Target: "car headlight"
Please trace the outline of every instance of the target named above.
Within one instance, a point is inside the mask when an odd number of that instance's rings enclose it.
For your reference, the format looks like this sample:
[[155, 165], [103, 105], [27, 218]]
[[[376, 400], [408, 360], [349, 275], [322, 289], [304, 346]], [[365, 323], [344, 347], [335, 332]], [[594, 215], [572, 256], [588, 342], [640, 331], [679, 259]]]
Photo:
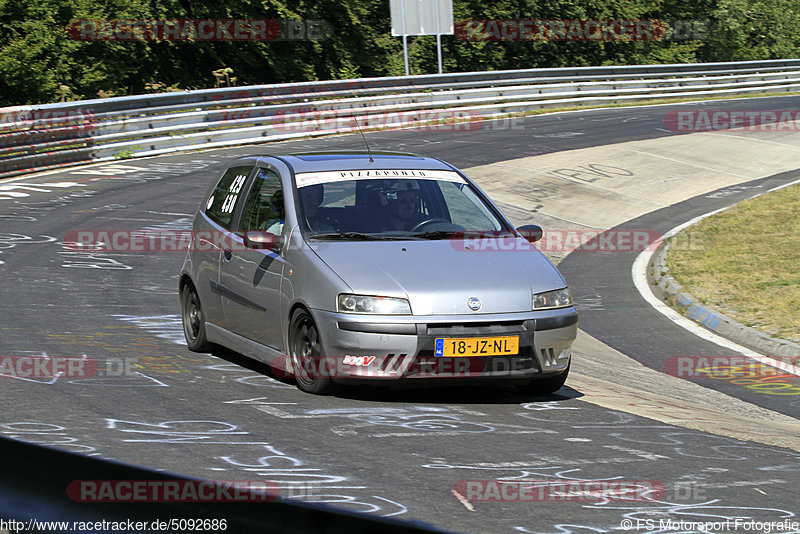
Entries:
[[391, 314], [410, 315], [411, 311], [409, 303], [406, 299], [398, 298], [349, 294], [338, 294], [337, 307], [338, 312], [353, 313], [380, 314]]
[[534, 294], [532, 297], [532, 309], [537, 310], [559, 308], [571, 306], [573, 305], [573, 300], [569, 288], [563, 288], [563, 289]]

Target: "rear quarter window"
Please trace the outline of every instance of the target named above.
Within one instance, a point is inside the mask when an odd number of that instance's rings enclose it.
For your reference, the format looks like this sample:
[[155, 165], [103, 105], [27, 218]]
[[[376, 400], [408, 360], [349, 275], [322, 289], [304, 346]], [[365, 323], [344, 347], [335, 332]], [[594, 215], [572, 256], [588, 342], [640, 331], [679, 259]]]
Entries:
[[241, 166], [228, 168], [225, 172], [212, 192], [206, 200], [204, 208], [206, 215], [214, 222], [226, 229], [230, 229], [233, 212], [243, 186], [248, 176], [254, 167], [251, 166]]

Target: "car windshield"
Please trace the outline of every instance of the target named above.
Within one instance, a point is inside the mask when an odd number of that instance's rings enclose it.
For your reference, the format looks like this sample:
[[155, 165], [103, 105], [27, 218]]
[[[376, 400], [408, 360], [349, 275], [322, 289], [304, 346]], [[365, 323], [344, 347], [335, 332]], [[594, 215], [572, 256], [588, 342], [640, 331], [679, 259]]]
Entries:
[[406, 239], [445, 239], [460, 232], [505, 233], [510, 231], [468, 183], [457, 173], [449, 171], [403, 171], [352, 171], [309, 173], [299, 173], [296, 177], [299, 201], [298, 218], [307, 236], [318, 239], [343, 240]]

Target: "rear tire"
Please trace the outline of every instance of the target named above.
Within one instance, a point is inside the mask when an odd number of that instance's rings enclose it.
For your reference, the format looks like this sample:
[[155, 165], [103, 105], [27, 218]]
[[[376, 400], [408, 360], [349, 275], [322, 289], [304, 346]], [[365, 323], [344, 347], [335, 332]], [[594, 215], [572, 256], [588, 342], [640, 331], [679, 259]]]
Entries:
[[537, 395], [544, 395], [557, 392], [565, 383], [569, 373], [571, 361], [563, 372], [546, 379], [533, 380], [526, 384], [516, 386], [520, 391], [526, 394]]
[[189, 350], [196, 352], [210, 352], [213, 346], [208, 340], [206, 334], [205, 322], [199, 297], [194, 287], [191, 283], [187, 283], [183, 288], [181, 292], [181, 306], [183, 329]]
[[300, 390], [310, 393], [320, 395], [328, 394], [333, 388], [333, 380], [324, 374], [323, 364], [326, 359], [322, 354], [322, 342], [317, 328], [311, 316], [307, 311], [300, 309], [295, 312], [290, 323], [289, 334], [289, 354], [291, 359], [292, 369], [297, 386]]

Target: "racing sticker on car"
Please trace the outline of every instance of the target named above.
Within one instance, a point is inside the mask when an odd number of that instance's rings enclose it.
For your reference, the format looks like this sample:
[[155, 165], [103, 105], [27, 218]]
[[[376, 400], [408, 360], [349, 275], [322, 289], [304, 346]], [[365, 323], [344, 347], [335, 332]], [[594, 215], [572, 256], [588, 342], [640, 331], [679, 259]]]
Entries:
[[348, 355], [343, 358], [343, 365], [362, 366], [368, 366], [375, 360], [376, 356], [352, 356]]
[[438, 180], [459, 183], [465, 183], [464, 179], [457, 173], [452, 171], [430, 170], [396, 169], [380, 169], [378, 170], [359, 170], [331, 171], [307, 173], [296, 173], [295, 180], [298, 188], [319, 184], [355, 180], [365, 180], [391, 178], [396, 179], [417, 179]]
[[237, 199], [243, 185], [247, 177], [247, 174], [239, 174], [233, 181], [229, 188], [229, 193], [223, 203], [222, 208], [222, 213], [232, 213]]

